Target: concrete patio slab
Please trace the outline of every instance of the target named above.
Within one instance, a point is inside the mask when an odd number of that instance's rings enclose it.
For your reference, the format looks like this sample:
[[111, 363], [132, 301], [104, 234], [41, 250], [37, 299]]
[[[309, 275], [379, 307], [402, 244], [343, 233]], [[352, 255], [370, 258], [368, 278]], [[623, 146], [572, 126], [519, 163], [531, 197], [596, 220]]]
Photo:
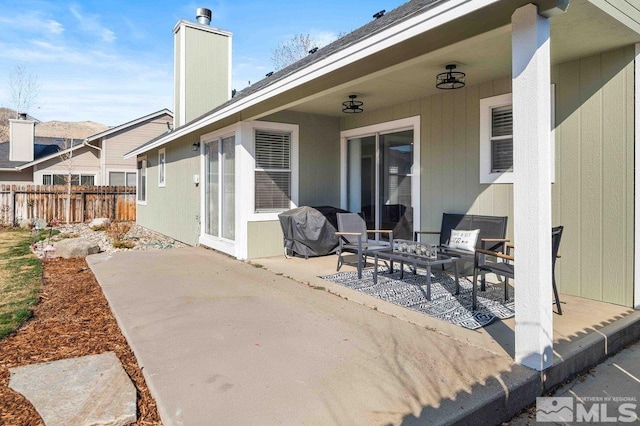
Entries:
[[106, 353], [12, 368], [9, 387], [20, 393], [31, 402], [47, 426], [57, 426], [108, 425], [112, 426], [127, 425], [136, 422], [136, 390], [117, 357], [112, 351]]
[[[539, 374], [513, 363], [509, 357], [408, 322], [333, 295], [320, 287], [314, 287], [202, 248], [188, 248], [171, 250], [93, 255], [87, 258], [140, 365], [165, 425], [234, 424], [396, 424], [407, 423], [444, 424], [462, 421], [488, 401], [503, 401], [491, 416], [475, 419], [474, 424], [487, 424], [515, 415], [521, 407], [517, 402], [524, 395], [534, 395], [539, 389]], [[506, 394], [513, 400], [514, 407], [504, 404]]]

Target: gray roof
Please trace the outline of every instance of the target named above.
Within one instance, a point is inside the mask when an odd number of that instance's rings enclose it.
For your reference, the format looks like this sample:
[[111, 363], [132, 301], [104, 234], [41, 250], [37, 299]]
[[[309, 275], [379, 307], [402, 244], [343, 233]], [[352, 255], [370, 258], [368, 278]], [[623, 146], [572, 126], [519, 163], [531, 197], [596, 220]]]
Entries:
[[[36, 160], [49, 156], [65, 149], [65, 140], [61, 138], [47, 137], [37, 137], [36, 135], [34, 143], [34, 160]], [[21, 166], [31, 162], [29, 161], [10, 161], [9, 158], [10, 143], [7, 141], [0, 143], [0, 168], [13, 168]], [[83, 143], [83, 139], [76, 139], [72, 142], [74, 147]]]
[[[355, 30], [339, 39], [281, 70], [275, 72], [270, 76], [259, 81], [237, 93], [235, 97], [204, 114], [171, 131], [174, 132], [192, 124], [213, 113], [237, 102], [241, 99], [254, 93], [265, 89], [288, 76], [340, 51], [356, 43], [366, 39], [384, 30], [423, 12], [437, 3], [441, 3], [448, 0], [412, 0]], [[134, 151], [152, 144], [156, 141], [167, 136], [167, 134], [163, 134], [138, 147]]]

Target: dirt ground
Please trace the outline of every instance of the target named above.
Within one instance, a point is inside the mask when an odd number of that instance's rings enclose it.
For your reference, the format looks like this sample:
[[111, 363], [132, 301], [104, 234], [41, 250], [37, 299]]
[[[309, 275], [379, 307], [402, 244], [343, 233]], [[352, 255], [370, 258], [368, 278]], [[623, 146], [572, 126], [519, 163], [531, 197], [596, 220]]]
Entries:
[[155, 402], [150, 394], [140, 368], [113, 316], [101, 289], [83, 258], [77, 259], [52, 259], [44, 262], [44, 274], [45, 278], [33, 316], [15, 333], [0, 341], [0, 425], [44, 425], [43, 421], [30, 403], [18, 393], [8, 388], [10, 375], [9, 368], [25, 365], [114, 351], [137, 389], [138, 425], [161, 425]]

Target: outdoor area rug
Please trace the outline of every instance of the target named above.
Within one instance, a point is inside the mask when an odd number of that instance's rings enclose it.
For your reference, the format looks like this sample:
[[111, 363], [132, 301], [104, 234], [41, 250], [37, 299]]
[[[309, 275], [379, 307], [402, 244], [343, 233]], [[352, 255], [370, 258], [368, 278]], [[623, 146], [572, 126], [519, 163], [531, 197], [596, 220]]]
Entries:
[[400, 281], [400, 273], [397, 269], [393, 274], [388, 274], [386, 268], [378, 268], [378, 284], [373, 284], [373, 269], [363, 269], [362, 279], [357, 279], [357, 272], [343, 272], [319, 277], [327, 280], [412, 310], [417, 311], [438, 319], [471, 329], [478, 329], [491, 323], [497, 318], [504, 319], [514, 317], [514, 309], [513, 288], [509, 289], [509, 299], [504, 303], [504, 289], [503, 284], [492, 285], [488, 283], [485, 293], [478, 289], [477, 310], [472, 312], [472, 281], [460, 276], [460, 295], [455, 295], [455, 279], [443, 271], [432, 271], [431, 302], [426, 297], [426, 281], [425, 270], [419, 269], [418, 274], [405, 270], [404, 278]]

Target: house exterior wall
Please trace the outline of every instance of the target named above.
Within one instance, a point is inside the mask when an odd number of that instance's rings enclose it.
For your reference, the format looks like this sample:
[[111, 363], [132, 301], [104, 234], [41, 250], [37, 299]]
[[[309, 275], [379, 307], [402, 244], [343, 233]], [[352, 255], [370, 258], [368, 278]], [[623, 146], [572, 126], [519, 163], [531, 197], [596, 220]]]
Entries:
[[[552, 68], [552, 83], [556, 85], [555, 182], [552, 187], [553, 201], [553, 225], [565, 225], [561, 248], [562, 258], [557, 265], [556, 274], [559, 290], [564, 293], [632, 307], [633, 295], [633, 263], [634, 95], [634, 47], [625, 48], [557, 65]], [[510, 216], [507, 238], [513, 238], [513, 184], [479, 184], [479, 103], [480, 99], [511, 92], [511, 78], [504, 78], [436, 95], [364, 114], [343, 118], [343, 130], [417, 115], [421, 115], [421, 229], [439, 231], [443, 212]]]
[[144, 143], [164, 133], [168, 130], [166, 123], [172, 123], [173, 119], [171, 115], [165, 114], [152, 120], [144, 122], [111, 135], [106, 136], [102, 140], [102, 144], [104, 159], [104, 177], [103, 184], [109, 184], [108, 180], [110, 171], [136, 171], [136, 159], [132, 158], [125, 160], [123, 156]]
[[58, 156], [38, 164], [34, 165], [34, 175], [33, 180], [35, 184], [42, 184], [42, 174], [50, 173], [67, 174], [70, 167], [73, 174], [91, 174], [96, 176], [95, 183], [100, 184], [102, 177], [100, 167], [100, 162], [97, 151], [89, 147], [82, 147], [74, 150], [71, 159], [63, 159]]
[[34, 184], [33, 177], [33, 168], [31, 167], [21, 171], [0, 171], [0, 184], [14, 185], [29, 184]]
[[200, 188], [193, 183], [193, 175], [200, 175], [200, 162], [199, 153], [191, 150], [191, 145], [195, 141], [191, 138], [185, 137], [165, 146], [166, 160], [166, 186], [160, 187], [158, 183], [158, 148], [147, 153], [147, 197], [146, 204], [137, 204], [137, 223], [144, 227], [151, 229], [190, 245], [197, 245], [200, 232]]
[[[299, 206], [340, 206], [340, 142], [339, 138], [340, 120], [332, 117], [312, 115], [285, 111], [260, 119], [266, 121], [295, 124], [299, 124]], [[283, 236], [279, 221], [260, 221], [248, 223], [248, 259], [254, 258], [281, 255], [283, 251]]]

